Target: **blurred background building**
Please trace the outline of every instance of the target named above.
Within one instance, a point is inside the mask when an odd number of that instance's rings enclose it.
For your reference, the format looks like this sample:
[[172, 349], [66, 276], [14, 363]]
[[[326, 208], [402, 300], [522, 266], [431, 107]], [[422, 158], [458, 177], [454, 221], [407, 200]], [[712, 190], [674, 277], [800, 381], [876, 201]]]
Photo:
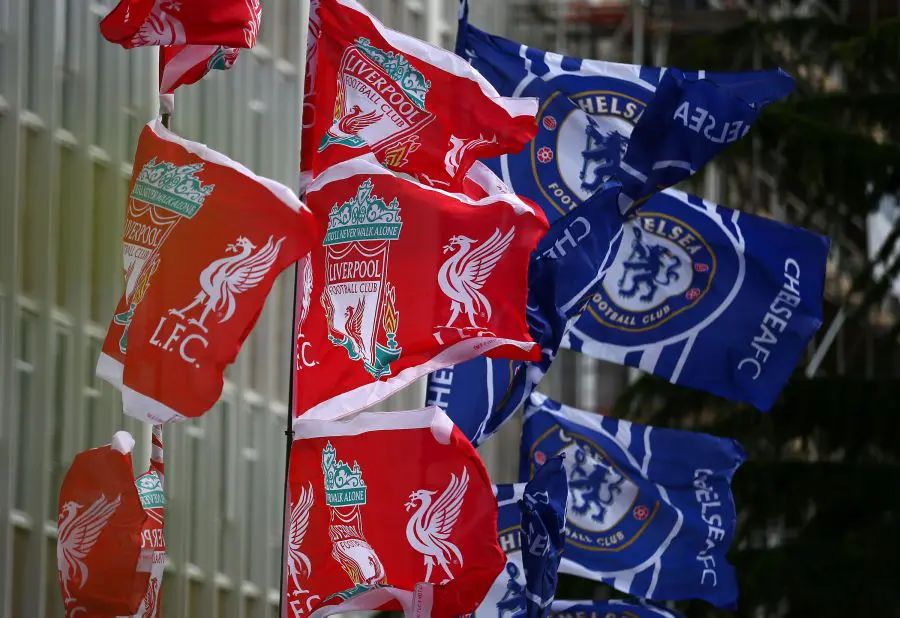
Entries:
[[[786, 588], [808, 577], [830, 587], [828, 564], [866, 590], [892, 586], [860, 565], [872, 543], [900, 547], [896, 524], [898, 424], [883, 413], [897, 410], [898, 306], [891, 292], [900, 261], [893, 249], [897, 236], [897, 112], [898, 4], [897, 0], [769, 1], [757, 0], [472, 0], [471, 22], [486, 30], [545, 49], [610, 60], [725, 70], [785, 64], [800, 78], [797, 104], [782, 109], [691, 187], [703, 197], [827, 233], [833, 238], [824, 329], [798, 371], [818, 379], [792, 382], [781, 408], [769, 417], [575, 354], [562, 353], [541, 390], [577, 407], [739, 437], [754, 457], [736, 481], [743, 528], [736, 551], [748, 616], [823, 616], [858, 607], [859, 590], [843, 588], [849, 602], [823, 591], [820, 605]], [[121, 293], [121, 230], [132, 157], [141, 126], [156, 114], [154, 50], [125, 51], [102, 40], [96, 26], [114, 0], [0, 0], [0, 502], [0, 616], [38, 618], [63, 615], [55, 561], [57, 495], [62, 478], [75, 452], [107, 442], [122, 427], [143, 438], [135, 460], [147, 461], [148, 428], [122, 415], [117, 392], [93, 376], [110, 313]], [[203, 419], [166, 429], [168, 570], [163, 592], [165, 616], [257, 617], [277, 615], [287, 398], [291, 350], [291, 280], [281, 278], [226, 382], [223, 398]], [[298, 167], [300, 94], [306, 1], [264, 0], [263, 25], [257, 47], [241, 56], [235, 68], [178, 91], [172, 129], [220, 150], [258, 172], [294, 186]], [[457, 0], [370, 0], [364, 3], [390, 26], [447, 48], [453, 47]], [[518, 455], [517, 420], [482, 450], [496, 481], [514, 481]], [[420, 407], [425, 396], [420, 384], [391, 398], [393, 409]], [[610, 593], [594, 583], [563, 581], [568, 596], [603, 596]], [[878, 616], [896, 616], [886, 595], [866, 593]], [[894, 549], [882, 568], [895, 575], [900, 569]], [[688, 616], [714, 615], [692, 604]], [[876, 474], [870, 485], [859, 484], [865, 474]]]

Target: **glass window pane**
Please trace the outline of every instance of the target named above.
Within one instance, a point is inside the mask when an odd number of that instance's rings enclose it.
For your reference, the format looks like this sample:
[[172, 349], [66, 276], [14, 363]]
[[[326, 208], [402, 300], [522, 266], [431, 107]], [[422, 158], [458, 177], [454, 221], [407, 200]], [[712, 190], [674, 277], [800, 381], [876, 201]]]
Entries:
[[50, 480], [48, 487], [47, 511], [46, 516], [48, 520], [55, 521], [57, 513], [57, 500], [62, 480], [66, 471], [65, 434], [66, 428], [64, 420], [67, 416], [68, 400], [67, 386], [68, 378], [67, 366], [68, 350], [68, 333], [62, 331], [57, 333], [55, 344], [55, 351], [54, 370], [55, 368], [53, 407], [51, 418], [52, 422], [50, 429], [51, 435], [49, 472]]

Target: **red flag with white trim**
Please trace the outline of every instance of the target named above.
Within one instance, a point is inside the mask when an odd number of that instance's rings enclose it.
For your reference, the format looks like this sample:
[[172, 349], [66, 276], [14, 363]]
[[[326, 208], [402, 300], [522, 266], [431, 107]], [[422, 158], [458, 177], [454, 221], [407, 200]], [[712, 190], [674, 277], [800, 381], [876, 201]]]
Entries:
[[289, 472], [290, 523], [287, 536], [285, 609], [288, 616], [305, 616], [319, 609], [331, 613], [336, 611], [403, 609], [407, 615], [456, 616], [474, 610], [506, 563], [496, 538], [497, 506], [487, 472], [473, 446], [438, 407], [399, 412], [364, 412], [342, 421], [295, 420]]
[[135, 157], [123, 238], [123, 252], [126, 286], [109, 328], [97, 368], [97, 374], [122, 391], [124, 412], [155, 424], [199, 416], [214, 405], [221, 394], [224, 368], [233, 361], [260, 312], [278, 273], [309, 251], [314, 235], [314, 220], [290, 188], [257, 175], [235, 161], [201, 144], [182, 139], [156, 121], [149, 123], [142, 132]]
[[67, 616], [91, 615], [95, 616], [136, 615], [149, 618], [157, 618], [159, 591], [165, 559], [165, 546], [163, 538], [163, 517], [164, 499], [161, 476], [153, 467], [137, 479], [133, 477], [131, 452], [135, 440], [126, 432], [116, 432], [112, 444], [78, 453], [63, 481], [59, 498], [57, 549], [58, 576]]
[[526, 323], [527, 275], [530, 255], [548, 225], [542, 211], [509, 193], [497, 193], [478, 200], [428, 187], [392, 173], [370, 155], [336, 165], [318, 176], [308, 188], [307, 201], [319, 233], [308, 260], [299, 271], [294, 411], [318, 418], [336, 418], [376, 403], [428, 372], [484, 354], [522, 360], [539, 358], [539, 352]]
[[171, 94], [179, 86], [192, 84], [200, 80], [211, 70], [226, 70], [231, 68], [237, 59], [240, 50], [237, 48], [218, 45], [174, 45], [160, 47], [160, 65], [159, 88], [160, 94]]
[[251, 48], [255, 44], [259, 30], [261, 7], [259, 0], [122, 0], [100, 21], [100, 32], [109, 42], [117, 43], [126, 48], [161, 45], [220, 45], [232, 47]]
[[468, 62], [450, 52], [385, 27], [354, 0], [323, 0], [311, 9], [308, 55], [313, 82], [306, 96], [301, 168], [307, 178], [314, 177], [332, 165], [370, 151], [387, 167], [414, 175], [422, 181], [439, 187], [456, 189], [473, 161], [519, 151], [536, 133], [537, 100], [502, 97]]

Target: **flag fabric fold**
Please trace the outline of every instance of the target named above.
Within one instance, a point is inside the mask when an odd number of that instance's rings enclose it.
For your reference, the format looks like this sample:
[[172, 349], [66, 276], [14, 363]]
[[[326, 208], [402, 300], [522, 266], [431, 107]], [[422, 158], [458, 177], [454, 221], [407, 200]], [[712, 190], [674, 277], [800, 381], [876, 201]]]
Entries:
[[566, 526], [566, 543], [559, 571], [604, 582], [625, 593], [653, 600], [703, 599], [719, 607], [735, 608], [738, 590], [733, 567], [725, 559], [735, 531], [736, 515], [730, 486], [733, 473], [746, 457], [738, 442], [699, 433], [655, 428], [578, 410], [553, 401], [541, 394], [533, 394], [527, 405], [521, 445], [520, 478], [528, 478], [540, 464], [557, 455], [565, 454], [564, 465], [568, 476], [569, 498]]
[[131, 452], [135, 440], [126, 432], [117, 432], [111, 444], [77, 453], [60, 488], [57, 543], [58, 578], [67, 616], [86, 615], [158, 617], [159, 613], [159, 590], [165, 558], [165, 544], [163, 538], [163, 510], [165, 501], [160, 474], [153, 467], [135, 479], [133, 472]]
[[532, 479], [527, 482], [519, 505], [521, 512], [522, 556], [525, 575], [526, 615], [530, 618], [542, 618], [548, 614], [556, 592], [558, 577], [557, 573], [565, 539], [564, 535], [568, 494], [568, 485], [562, 457], [553, 457], [537, 468]]
[[145, 46], [190, 45], [219, 45], [231, 47], [250, 48], [254, 46], [259, 30], [261, 10], [260, 0], [122, 0], [100, 21], [100, 32], [108, 41], [130, 48]]
[[428, 372], [484, 354], [516, 359], [535, 359], [540, 354], [525, 322], [529, 256], [546, 230], [546, 220], [540, 210], [511, 194], [498, 193], [477, 200], [428, 187], [391, 172], [369, 155], [336, 165], [318, 176], [307, 190], [307, 201], [316, 221], [318, 236], [310, 255], [310, 269], [303, 268], [298, 284], [297, 365], [294, 402], [295, 414], [315, 418], [336, 418], [374, 404]]
[[160, 94], [171, 94], [178, 86], [193, 84], [200, 80], [211, 70], [226, 70], [231, 68], [237, 59], [240, 49], [219, 45], [173, 45], [160, 47], [160, 77], [159, 90]]
[[475, 160], [520, 150], [535, 134], [536, 102], [532, 99], [502, 97], [474, 68], [452, 53], [383, 26], [355, 0], [327, 0], [311, 7], [308, 56], [314, 81], [305, 99], [301, 170], [307, 181], [336, 163], [370, 152], [389, 168], [415, 175], [420, 181], [442, 188], [459, 190], [459, 183]]
[[156, 120], [145, 126], [138, 143], [129, 193], [123, 241], [125, 291], [114, 312], [97, 366], [97, 374], [122, 392], [125, 413], [157, 424], [201, 415], [215, 404], [221, 392], [225, 367], [233, 361], [255, 322], [277, 275], [309, 250], [314, 234], [314, 220], [292, 190], [274, 181], [256, 175], [247, 168], [206, 146], [180, 138]]
[[287, 534], [285, 607], [289, 610], [317, 616], [357, 609], [401, 609], [408, 615], [453, 616], [473, 611], [505, 564], [496, 537], [497, 507], [486, 470], [476, 451], [445, 414], [435, 407], [397, 412], [364, 412], [339, 421], [297, 419], [289, 469], [290, 522]]
[[672, 68], [664, 71], [650, 100], [631, 134], [616, 178], [624, 184], [619, 204], [623, 211], [643, 202], [662, 188], [671, 186], [691, 176], [723, 149], [746, 135], [765, 105], [786, 97], [793, 90], [794, 80], [781, 69], [743, 73], [708, 73], [704, 71], [691, 73]]
[[553, 458], [538, 470], [533, 479], [525, 483], [494, 485], [494, 491], [498, 507], [497, 540], [506, 557], [506, 565], [494, 581], [475, 613], [475, 617], [546, 615], [556, 588], [556, 574], [559, 563], [568, 494], [565, 471], [562, 466], [562, 458]]
[[568, 331], [562, 345], [603, 360], [639, 368], [673, 382], [769, 410], [822, 322], [822, 299], [829, 242], [825, 237], [775, 221], [728, 209], [675, 190], [668, 190], [648, 200], [625, 225], [623, 238], [612, 264], [587, 305], [587, 309]]
[[428, 404], [440, 406], [475, 445], [479, 444], [491, 436], [524, 403], [548, 370], [558, 351], [566, 330], [580, 315], [606, 269], [611, 265], [622, 235], [623, 218], [616, 205], [617, 185], [610, 185], [608, 189], [595, 194], [583, 206], [559, 219], [549, 229], [532, 256], [529, 270], [527, 316], [530, 331], [541, 350], [541, 359], [534, 361], [520, 361], [479, 357], [429, 374], [426, 396]]
[[693, 72], [569, 57], [528, 47], [484, 32], [470, 25], [463, 11], [459, 25], [456, 53], [467, 59], [502, 95], [539, 98], [538, 134], [525, 149], [486, 162], [517, 193], [541, 205], [551, 222], [582, 203], [608, 180], [618, 180], [624, 185], [619, 207], [625, 212], [653, 193], [691, 175], [724, 147], [742, 137], [765, 105], [790, 94], [794, 80], [781, 70], [734, 73]]

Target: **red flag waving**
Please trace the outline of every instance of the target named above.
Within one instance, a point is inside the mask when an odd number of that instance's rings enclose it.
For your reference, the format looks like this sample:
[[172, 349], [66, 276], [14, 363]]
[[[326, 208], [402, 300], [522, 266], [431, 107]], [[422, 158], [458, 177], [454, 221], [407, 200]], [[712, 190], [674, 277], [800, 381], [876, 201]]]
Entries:
[[63, 481], [59, 498], [57, 553], [58, 576], [67, 616], [86, 615], [131, 615], [143, 608], [147, 617], [154, 618], [159, 614], [146, 601], [150, 595], [156, 600], [165, 557], [162, 536], [162, 509], [164, 501], [160, 477], [152, 470], [134, 480], [130, 453], [135, 441], [125, 432], [117, 432], [112, 444], [78, 453]]
[[314, 177], [332, 164], [372, 151], [381, 163], [393, 169], [407, 172], [436, 187], [455, 188], [473, 161], [520, 150], [535, 134], [536, 99], [503, 98], [478, 72], [457, 55], [383, 26], [354, 0], [322, 0], [310, 20], [310, 36], [318, 39], [308, 50], [314, 79], [305, 107], [304, 129], [301, 168]]
[[160, 67], [159, 90], [160, 94], [170, 94], [179, 86], [192, 84], [203, 78], [212, 69], [225, 70], [231, 68], [237, 59], [239, 52], [238, 48], [215, 45], [175, 45], [160, 47]]
[[251, 48], [255, 43], [259, 29], [261, 9], [259, 0], [121, 0], [100, 23], [101, 34], [109, 41], [130, 48], [143, 46], [192, 44], [201, 45], [222, 45], [232, 47]]
[[122, 391], [125, 412], [156, 424], [200, 415], [214, 405], [221, 393], [224, 368], [233, 361], [261, 311], [265, 299], [278, 273], [309, 251], [314, 234], [311, 214], [288, 187], [257, 175], [223, 155], [197, 143], [183, 140], [154, 120], [143, 129], [136, 152], [123, 238], [126, 287], [110, 325], [96, 372]]
[[289, 473], [290, 515], [286, 561], [286, 605], [289, 615], [302, 616], [328, 606], [328, 612], [367, 609], [404, 609], [408, 615], [453, 616], [473, 611], [506, 563], [496, 536], [497, 507], [486, 469], [471, 444], [438, 407], [413, 411], [361, 413], [343, 421], [295, 420]]
[[393, 174], [370, 155], [336, 165], [319, 176], [308, 188], [307, 197], [322, 239], [314, 244], [308, 262], [299, 272], [295, 413], [331, 419], [371, 406], [427, 372], [497, 350], [504, 358], [533, 359], [540, 355], [526, 325], [527, 273], [530, 254], [547, 227], [543, 213], [511, 194], [498, 194], [477, 200], [431, 188]]

